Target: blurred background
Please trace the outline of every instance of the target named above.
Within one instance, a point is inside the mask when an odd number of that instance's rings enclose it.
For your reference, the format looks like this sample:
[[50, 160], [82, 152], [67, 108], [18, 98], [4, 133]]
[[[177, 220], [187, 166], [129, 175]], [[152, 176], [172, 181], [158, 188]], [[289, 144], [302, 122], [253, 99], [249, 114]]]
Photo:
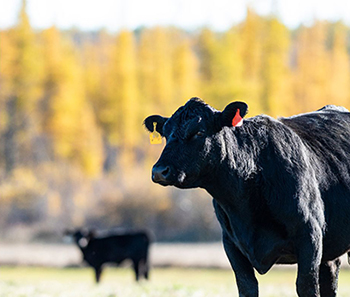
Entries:
[[151, 146], [142, 123], [144, 118], [157, 112], [168, 117], [191, 97], [198, 96], [219, 110], [233, 100], [242, 100], [250, 106], [249, 116], [264, 113], [277, 117], [315, 110], [327, 104], [342, 105], [350, 109], [350, 95], [349, 32], [350, 10], [345, 10], [345, 1], [249, 1], [149, 0], [88, 1], [38, 0], [11, 0], [0, 3], [0, 239], [7, 242], [61, 242], [63, 229], [84, 226], [107, 230], [114, 227], [149, 228], [158, 242], [219, 241], [221, 236], [220, 228], [215, 218], [209, 195], [201, 190], [180, 190], [160, 187], [150, 181], [150, 170], [162, 150], [162, 146]]

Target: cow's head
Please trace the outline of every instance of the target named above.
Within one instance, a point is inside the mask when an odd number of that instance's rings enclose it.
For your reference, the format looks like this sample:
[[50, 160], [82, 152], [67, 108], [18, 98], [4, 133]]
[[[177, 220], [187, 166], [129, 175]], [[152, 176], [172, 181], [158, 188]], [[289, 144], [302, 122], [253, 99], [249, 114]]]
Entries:
[[150, 116], [145, 119], [145, 126], [152, 133], [155, 126], [161, 136], [166, 138], [166, 145], [159, 159], [152, 169], [152, 180], [164, 186], [171, 185], [181, 188], [192, 188], [201, 186], [205, 179], [209, 177], [215, 161], [214, 152], [220, 148], [217, 144], [219, 138], [218, 133], [225, 127], [237, 127], [242, 125], [243, 119], [247, 112], [247, 105], [242, 102], [235, 102], [231, 103], [221, 112], [214, 109], [198, 98], [191, 98], [185, 105], [181, 107], [169, 118], [167, 118], [157, 115]]
[[79, 247], [83, 249], [87, 247], [91, 239], [93, 239], [95, 236], [95, 232], [94, 230], [90, 230], [83, 228], [85, 229], [69, 230], [65, 231], [65, 235], [67, 236], [71, 236]]

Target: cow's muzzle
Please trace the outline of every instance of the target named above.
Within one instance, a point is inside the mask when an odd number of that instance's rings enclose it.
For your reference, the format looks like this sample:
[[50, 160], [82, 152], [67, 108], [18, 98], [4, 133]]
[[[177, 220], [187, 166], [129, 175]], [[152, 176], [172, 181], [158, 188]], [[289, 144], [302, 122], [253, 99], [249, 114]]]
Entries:
[[167, 185], [171, 184], [170, 180], [169, 179], [171, 174], [171, 170], [169, 166], [159, 166], [155, 165], [152, 170], [152, 181], [156, 183], [158, 183], [162, 185]]

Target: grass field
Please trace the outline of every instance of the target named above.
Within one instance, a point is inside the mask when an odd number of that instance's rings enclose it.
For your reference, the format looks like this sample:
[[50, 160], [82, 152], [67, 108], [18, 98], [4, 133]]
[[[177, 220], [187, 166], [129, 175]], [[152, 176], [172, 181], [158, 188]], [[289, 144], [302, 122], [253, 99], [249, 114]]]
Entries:
[[[34, 297], [106, 297], [209, 297], [238, 296], [232, 272], [228, 270], [208, 269], [158, 268], [151, 270], [151, 281], [143, 281], [138, 284], [134, 282], [131, 269], [123, 268], [106, 268], [102, 276], [102, 282], [98, 285], [94, 285], [92, 269], [86, 268], [68, 268], [64, 269], [52, 268], [20, 267], [0, 267], [0, 297], [23, 297], [27, 296]], [[288, 296], [296, 296], [295, 289], [295, 269], [273, 269], [264, 276], [258, 276], [260, 285], [260, 296], [274, 296], [279, 297]], [[339, 297], [350, 297], [350, 270], [342, 270], [339, 282]]]

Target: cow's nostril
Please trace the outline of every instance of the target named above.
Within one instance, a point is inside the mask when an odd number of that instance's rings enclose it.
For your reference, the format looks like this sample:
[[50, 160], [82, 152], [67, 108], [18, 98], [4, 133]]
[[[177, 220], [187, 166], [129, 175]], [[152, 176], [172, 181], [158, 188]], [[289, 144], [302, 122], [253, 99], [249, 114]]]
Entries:
[[157, 166], [153, 168], [152, 173], [152, 180], [155, 182], [163, 182], [167, 181], [168, 176], [169, 178], [170, 172], [170, 167], [168, 166]]
[[170, 169], [168, 165], [163, 171], [162, 173], [161, 173], [163, 177], [169, 176], [168, 175], [170, 171]]

